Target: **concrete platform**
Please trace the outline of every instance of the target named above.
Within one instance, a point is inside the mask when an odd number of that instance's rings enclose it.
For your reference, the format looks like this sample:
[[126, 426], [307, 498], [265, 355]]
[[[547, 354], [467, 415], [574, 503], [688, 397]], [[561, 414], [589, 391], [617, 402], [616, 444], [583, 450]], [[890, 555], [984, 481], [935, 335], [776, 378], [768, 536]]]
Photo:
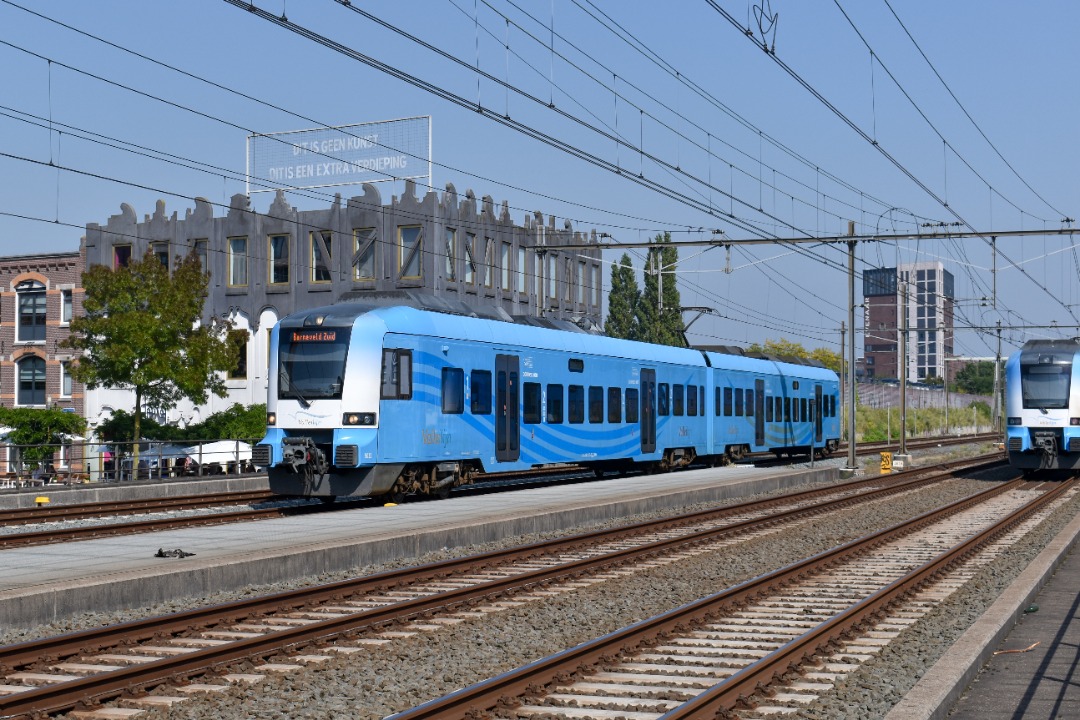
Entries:
[[[220, 526], [212, 526], [0, 551], [0, 616], [6, 629], [29, 627], [87, 612], [110, 611], [253, 585], [283, 581], [419, 555], [444, 548], [488, 542], [516, 535], [559, 530], [625, 516], [793, 487], [802, 483], [835, 481], [839, 474], [835, 467], [824, 466], [813, 470], [768, 469], [739, 466], [642, 476], [413, 503]], [[153, 557], [159, 548], [196, 553], [183, 559]]]
[[28, 488], [0, 489], [0, 509], [21, 509], [34, 507], [36, 498], [40, 496], [49, 497], [51, 506], [125, 500], [136, 500], [250, 490], [269, 490], [267, 474], [248, 475], [223, 475], [180, 478], [163, 481], [111, 482], [65, 485], [52, 484]]

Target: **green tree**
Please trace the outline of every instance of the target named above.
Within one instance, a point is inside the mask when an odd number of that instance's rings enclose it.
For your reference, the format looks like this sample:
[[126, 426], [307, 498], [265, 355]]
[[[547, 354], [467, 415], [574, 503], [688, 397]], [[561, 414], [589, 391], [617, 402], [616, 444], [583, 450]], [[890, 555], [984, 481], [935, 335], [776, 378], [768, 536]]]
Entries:
[[[135, 393], [133, 434], [140, 438], [143, 404], [171, 408], [183, 397], [198, 405], [207, 402], [209, 392], [225, 396], [223, 373], [236, 365], [235, 345], [229, 342], [226, 324], [217, 318], [202, 323], [201, 317], [209, 280], [198, 256], [193, 253], [177, 258], [172, 273], [149, 251], [142, 260], [132, 260], [127, 266], [114, 269], [99, 264], [82, 274], [85, 315], [71, 320], [71, 335], [62, 345], [82, 352], [72, 371], [73, 377], [90, 388], [105, 387], [131, 390]], [[137, 467], [139, 446], [135, 446], [133, 467]]]
[[[682, 347], [686, 346], [681, 309], [680, 295], [676, 284], [674, 271], [678, 260], [677, 247], [650, 247], [646, 261], [645, 286], [636, 310], [638, 323], [639, 339], [647, 342]], [[655, 237], [655, 242], [670, 244], [670, 233]]]
[[604, 326], [605, 333], [611, 337], [627, 339], [638, 339], [639, 333], [636, 311], [641, 295], [629, 255], [624, 253], [619, 263], [611, 267], [611, 290], [608, 297], [608, 316]]
[[979, 361], [967, 364], [956, 373], [955, 382], [956, 388], [959, 392], [977, 395], [993, 395], [994, 365], [993, 361]]
[[0, 407], [0, 425], [7, 426], [6, 442], [11, 445], [20, 446], [22, 462], [36, 467], [52, 457], [59, 446], [70, 442], [71, 436], [80, 436], [85, 432], [86, 426], [85, 421], [81, 416], [55, 408]]
[[842, 367], [841, 357], [837, 352], [824, 348], [818, 348], [808, 352], [801, 343], [793, 342], [782, 338], [778, 340], [767, 340], [763, 345], [755, 343], [746, 348], [748, 353], [756, 353], [776, 357], [784, 357], [813, 360], [818, 362], [825, 367], [839, 373]]

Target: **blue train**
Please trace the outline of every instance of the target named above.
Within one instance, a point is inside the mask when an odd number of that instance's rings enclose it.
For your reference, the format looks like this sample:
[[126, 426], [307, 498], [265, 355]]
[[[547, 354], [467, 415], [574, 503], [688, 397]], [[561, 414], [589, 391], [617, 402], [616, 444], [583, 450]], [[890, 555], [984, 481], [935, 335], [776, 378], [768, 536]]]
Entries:
[[1027, 471], [1080, 468], [1080, 361], [1080, 338], [1064, 340], [1030, 340], [1006, 362], [1006, 445], [1010, 464]]
[[720, 464], [760, 450], [781, 454], [832, 453], [840, 436], [837, 374], [821, 367], [622, 340], [562, 329], [544, 321], [510, 322], [413, 308], [344, 303], [285, 316], [272, 331], [267, 435], [253, 450], [253, 463], [267, 468], [271, 490], [282, 495], [317, 497], [388, 495], [396, 501], [411, 493], [445, 496], [452, 487], [473, 483], [481, 474], [567, 464], [590, 467], [595, 472], [674, 469], [696, 463]]

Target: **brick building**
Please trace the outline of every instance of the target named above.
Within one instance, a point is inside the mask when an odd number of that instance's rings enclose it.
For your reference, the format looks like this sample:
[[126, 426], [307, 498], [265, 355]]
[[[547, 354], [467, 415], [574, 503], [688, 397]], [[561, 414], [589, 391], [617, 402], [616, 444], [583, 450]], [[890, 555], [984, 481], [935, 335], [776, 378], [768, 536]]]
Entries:
[[[867, 378], [899, 378], [899, 336], [905, 312], [907, 316], [906, 374], [909, 380], [921, 381], [931, 377], [945, 378], [946, 358], [953, 356], [954, 278], [940, 262], [926, 262], [870, 270], [863, 272], [864, 316], [864, 365]], [[906, 285], [906, 306], [903, 290]]]
[[[69, 322], [81, 311], [83, 292], [80, 283], [85, 261], [79, 252], [0, 257], [0, 403], [7, 407], [64, 408], [81, 415], [85, 413], [85, 393], [82, 384], [74, 382], [68, 370], [74, 354], [59, 345], [69, 334]], [[78, 452], [74, 458], [70, 445], [58, 453], [54, 463], [58, 469], [78, 470]], [[17, 450], [5, 445], [0, 458], [0, 472], [10, 472], [18, 467]]]

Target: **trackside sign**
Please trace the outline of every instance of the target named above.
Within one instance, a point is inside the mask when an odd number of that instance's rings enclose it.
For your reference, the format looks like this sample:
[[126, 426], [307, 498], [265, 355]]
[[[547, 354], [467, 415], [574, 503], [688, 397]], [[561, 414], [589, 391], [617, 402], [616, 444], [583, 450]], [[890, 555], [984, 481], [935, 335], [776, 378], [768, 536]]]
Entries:
[[247, 139], [248, 194], [283, 189], [302, 189], [406, 179], [431, 178], [431, 116], [422, 116], [397, 120], [374, 122], [335, 127], [251, 135]]

